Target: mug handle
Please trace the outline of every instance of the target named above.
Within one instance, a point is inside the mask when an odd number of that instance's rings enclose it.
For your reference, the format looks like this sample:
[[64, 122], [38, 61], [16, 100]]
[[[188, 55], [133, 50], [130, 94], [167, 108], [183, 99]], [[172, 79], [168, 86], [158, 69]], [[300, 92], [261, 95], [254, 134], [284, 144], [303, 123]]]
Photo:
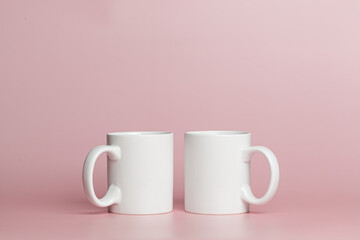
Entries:
[[242, 149], [244, 155], [245, 153], [244, 163], [250, 163], [251, 158], [256, 152], [263, 154], [266, 158], [269, 164], [271, 174], [269, 186], [265, 194], [260, 198], [255, 197], [253, 193], [249, 184], [245, 184], [241, 187], [242, 197], [245, 201], [251, 204], [263, 204], [269, 201], [274, 195], [277, 189], [279, 181], [279, 168], [277, 160], [275, 156], [271, 150], [265, 147], [261, 146], [250, 146]]
[[93, 172], [95, 163], [98, 157], [103, 153], [107, 153], [110, 160], [115, 161], [119, 161], [121, 157], [121, 150], [119, 146], [107, 145], [102, 145], [94, 148], [89, 152], [85, 160], [83, 167], [83, 185], [85, 193], [89, 201], [95, 205], [99, 207], [106, 207], [116, 203], [120, 203], [121, 197], [121, 191], [119, 187], [113, 184], [110, 185], [104, 197], [100, 199], [96, 196], [93, 185]]

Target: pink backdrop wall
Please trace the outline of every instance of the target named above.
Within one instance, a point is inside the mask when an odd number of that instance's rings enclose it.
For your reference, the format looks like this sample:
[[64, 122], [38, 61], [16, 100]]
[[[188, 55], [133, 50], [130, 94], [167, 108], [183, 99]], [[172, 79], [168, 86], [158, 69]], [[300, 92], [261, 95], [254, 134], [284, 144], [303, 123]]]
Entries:
[[[269, 205], [293, 204], [294, 198], [303, 201], [313, 197], [336, 203], [336, 199], [353, 199], [359, 196], [359, 183], [360, 89], [360, 3], [356, 1], [219, 1], [164, 1], [114, 1], [110, 0], [74, 1], [4, 1], [0, 1], [0, 160], [0, 185], [2, 202], [18, 199], [67, 202], [86, 201], [82, 188], [81, 175], [83, 161], [88, 151], [94, 146], [105, 143], [105, 133], [115, 131], [156, 130], [174, 131], [175, 137], [175, 199], [183, 199], [183, 132], [190, 130], [245, 130], [253, 132], [253, 143], [271, 148], [278, 157], [281, 173], [278, 193]], [[253, 185], [258, 196], [266, 190], [269, 177], [268, 169], [262, 156], [256, 156], [253, 166]], [[104, 193], [106, 188], [105, 156], [96, 165], [95, 185], [98, 193]]]

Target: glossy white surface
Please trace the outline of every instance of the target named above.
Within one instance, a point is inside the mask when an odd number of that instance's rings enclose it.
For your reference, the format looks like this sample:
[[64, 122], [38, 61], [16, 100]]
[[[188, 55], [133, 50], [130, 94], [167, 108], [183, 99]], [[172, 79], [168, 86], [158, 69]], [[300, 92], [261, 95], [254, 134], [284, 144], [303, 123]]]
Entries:
[[[131, 214], [153, 214], [170, 212], [173, 208], [173, 134], [168, 132], [125, 132], [121, 133], [111, 133], [107, 135], [107, 146], [98, 146], [89, 152], [86, 158], [83, 169], [83, 183], [85, 192], [90, 202], [99, 207], [105, 207], [109, 206], [109, 211], [114, 213]], [[100, 199], [95, 195], [93, 184], [93, 175], [94, 165], [98, 156], [103, 153], [108, 153], [107, 169], [108, 175], [108, 190], [104, 197]]]
[[[270, 150], [264, 147], [256, 146], [251, 146], [251, 133], [235, 131], [198, 131], [185, 133], [185, 210], [188, 212], [206, 214], [232, 214], [249, 212], [249, 203], [254, 204], [263, 204], [269, 201], [276, 192], [279, 180], [279, 169], [276, 157]], [[264, 196], [260, 198], [256, 198], [252, 192], [250, 186], [250, 164], [251, 156], [257, 152], [263, 154], [269, 162], [271, 173], [271, 177], [269, 187]]]

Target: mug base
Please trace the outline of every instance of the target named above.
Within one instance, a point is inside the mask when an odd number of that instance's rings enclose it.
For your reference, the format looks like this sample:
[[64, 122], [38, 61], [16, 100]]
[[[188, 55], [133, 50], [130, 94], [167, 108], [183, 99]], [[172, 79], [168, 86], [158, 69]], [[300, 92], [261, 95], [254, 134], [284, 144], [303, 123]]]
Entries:
[[236, 215], [249, 213], [249, 210], [242, 211], [230, 212], [213, 211], [194, 211], [186, 210], [185, 208], [185, 212], [192, 214], [201, 215]]
[[109, 213], [121, 215], [135, 215], [139, 216], [148, 215], [157, 215], [168, 214], [173, 212], [173, 208], [172, 210], [168, 211], [149, 212], [116, 212], [108, 210]]

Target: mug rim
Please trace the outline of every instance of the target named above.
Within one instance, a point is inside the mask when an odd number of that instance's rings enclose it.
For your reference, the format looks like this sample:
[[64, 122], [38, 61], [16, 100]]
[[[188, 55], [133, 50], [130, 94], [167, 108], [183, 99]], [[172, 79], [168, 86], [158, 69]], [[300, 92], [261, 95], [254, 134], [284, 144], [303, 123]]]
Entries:
[[185, 134], [190, 135], [199, 135], [216, 136], [229, 136], [246, 135], [251, 135], [250, 132], [234, 130], [209, 130], [205, 131], [191, 131], [185, 132]]
[[146, 136], [163, 135], [167, 135], [172, 134], [172, 132], [164, 131], [128, 131], [124, 132], [115, 132], [107, 133], [108, 136]]

